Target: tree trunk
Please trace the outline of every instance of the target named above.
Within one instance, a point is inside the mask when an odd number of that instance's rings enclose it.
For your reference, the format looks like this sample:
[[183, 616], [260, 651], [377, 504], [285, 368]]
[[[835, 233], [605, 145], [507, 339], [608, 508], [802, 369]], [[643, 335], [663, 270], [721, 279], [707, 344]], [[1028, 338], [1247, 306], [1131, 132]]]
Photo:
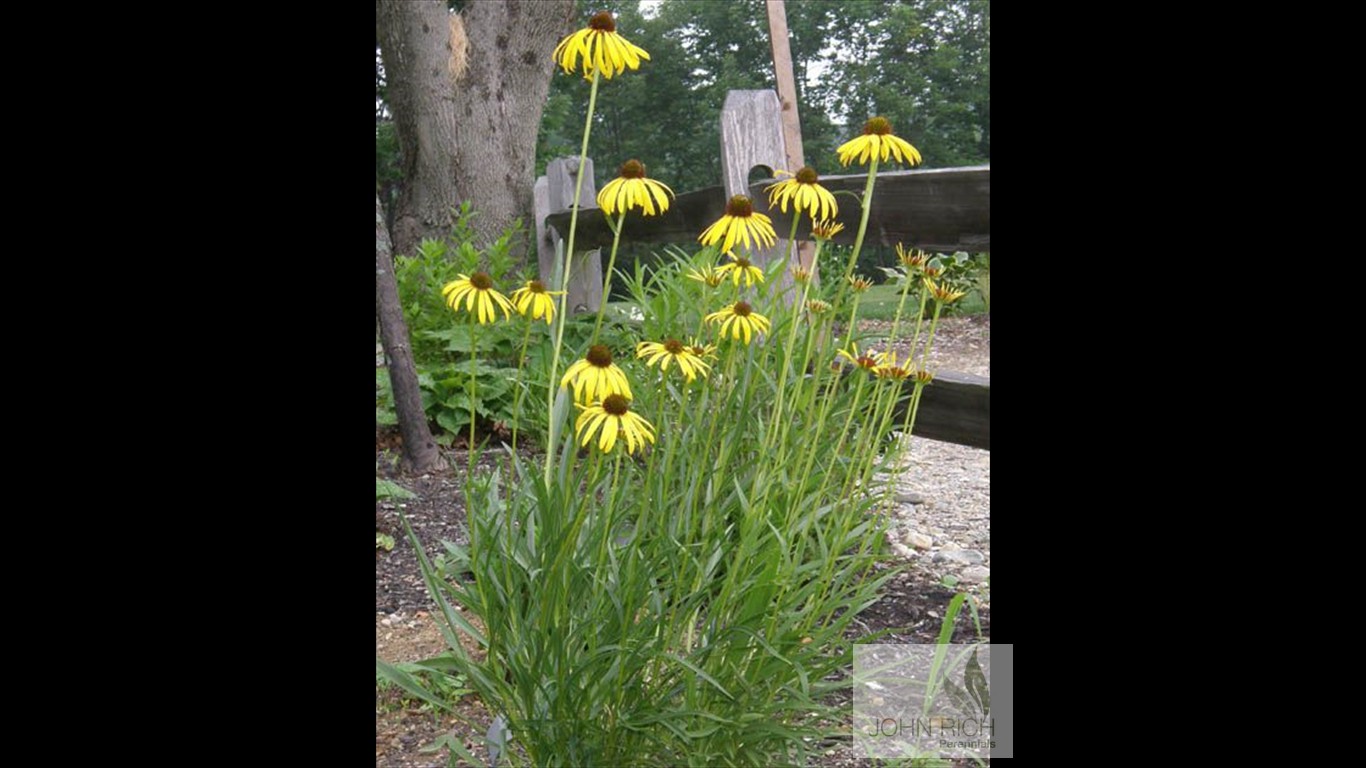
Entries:
[[[456, 179], [455, 97], [450, 72], [451, 46], [449, 14], [445, 0], [376, 0], [377, 31], [387, 80], [387, 98], [395, 123], [403, 164], [403, 184], [394, 214], [393, 243], [396, 253], [413, 256], [423, 238], [444, 238], [449, 232], [451, 211], [458, 203]], [[464, 187], [468, 192], [478, 187]]]
[[390, 239], [385, 223], [383, 208], [377, 194], [377, 314], [379, 321], [381, 340], [388, 362], [388, 369], [403, 446], [404, 457], [410, 469], [420, 472], [440, 468], [441, 458], [427, 424], [406, 325], [397, 289]]
[[[551, 54], [560, 39], [580, 26], [573, 0], [469, 0], [463, 11], [468, 42], [468, 66], [455, 91], [455, 186], [480, 214], [471, 224], [483, 240], [491, 242], [519, 217], [529, 233], [534, 231], [533, 185], [537, 134], [555, 66]], [[524, 261], [526, 253], [521, 243], [514, 255]]]

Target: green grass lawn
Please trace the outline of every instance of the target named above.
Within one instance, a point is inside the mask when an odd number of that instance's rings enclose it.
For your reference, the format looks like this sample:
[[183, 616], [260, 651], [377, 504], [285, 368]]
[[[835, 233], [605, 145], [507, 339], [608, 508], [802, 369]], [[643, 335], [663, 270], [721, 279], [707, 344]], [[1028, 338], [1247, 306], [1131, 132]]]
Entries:
[[[892, 321], [895, 317], [900, 297], [899, 288], [889, 283], [874, 286], [865, 293], [860, 301], [858, 315], [863, 319]], [[954, 314], [980, 314], [985, 312], [986, 308], [979, 291], [973, 290], [954, 307]], [[911, 318], [918, 303], [919, 293], [918, 289], [913, 287], [907, 299], [902, 318]], [[933, 301], [926, 308], [932, 311]]]

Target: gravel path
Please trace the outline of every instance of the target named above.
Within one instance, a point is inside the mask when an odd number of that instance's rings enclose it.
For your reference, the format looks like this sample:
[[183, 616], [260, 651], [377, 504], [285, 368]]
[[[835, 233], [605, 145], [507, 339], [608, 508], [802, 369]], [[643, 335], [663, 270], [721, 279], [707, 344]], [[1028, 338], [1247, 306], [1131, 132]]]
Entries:
[[[889, 536], [893, 550], [936, 578], [945, 578], [987, 600], [983, 584], [990, 574], [990, 451], [922, 438], [914, 438], [896, 479], [897, 517]], [[928, 367], [932, 371], [952, 370], [986, 377], [990, 375], [989, 316], [941, 318], [930, 353]], [[859, 329], [866, 333], [888, 332], [890, 322], [863, 322]], [[893, 345], [903, 360], [909, 349], [909, 341]], [[885, 351], [885, 345], [868, 342], [879, 351]]]

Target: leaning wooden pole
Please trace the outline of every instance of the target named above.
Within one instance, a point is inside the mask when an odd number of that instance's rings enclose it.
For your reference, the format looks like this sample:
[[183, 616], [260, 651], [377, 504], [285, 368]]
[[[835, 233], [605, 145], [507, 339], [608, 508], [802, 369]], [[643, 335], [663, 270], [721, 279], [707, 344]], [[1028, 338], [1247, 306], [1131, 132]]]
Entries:
[[409, 468], [416, 472], [440, 468], [442, 460], [427, 424], [408, 333], [397, 289], [391, 242], [382, 207], [377, 195], [376, 263], [377, 311], [383, 348], [388, 362], [387, 367], [403, 444], [403, 454]]
[[[790, 36], [786, 22], [785, 0], [767, 0], [766, 5], [775, 75], [781, 107], [780, 116], [788, 171], [795, 173], [805, 164], [793, 65], [789, 42]], [[809, 270], [813, 269], [814, 246], [810, 241], [799, 241], [796, 258], [801, 265]]]

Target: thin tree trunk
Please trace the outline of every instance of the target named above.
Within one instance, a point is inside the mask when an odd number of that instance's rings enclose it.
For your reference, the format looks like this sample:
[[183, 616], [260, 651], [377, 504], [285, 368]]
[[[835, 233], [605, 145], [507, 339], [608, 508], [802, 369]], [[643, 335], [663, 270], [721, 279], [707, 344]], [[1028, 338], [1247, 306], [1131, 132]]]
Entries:
[[[458, 203], [456, 180], [455, 98], [451, 76], [451, 46], [450, 19], [445, 0], [376, 0], [377, 31], [386, 75], [387, 93], [402, 155], [404, 183], [394, 212], [393, 245], [398, 254], [414, 255], [423, 238], [442, 238], [449, 232], [451, 211]], [[469, 195], [476, 187], [463, 187]]]
[[[468, 42], [468, 69], [456, 85], [455, 98], [455, 173], [456, 187], [480, 215], [471, 223], [482, 239], [491, 243], [518, 217], [529, 232], [534, 233], [533, 185], [537, 134], [555, 66], [551, 53], [561, 38], [587, 22], [576, 14], [573, 0], [469, 0], [463, 11]], [[519, 248], [514, 255], [524, 259], [526, 251]]]
[[440, 468], [442, 461], [427, 424], [408, 334], [397, 289], [390, 240], [381, 203], [377, 194], [377, 314], [379, 321], [381, 340], [388, 362], [388, 369], [403, 446], [404, 457], [410, 469], [419, 472]]

